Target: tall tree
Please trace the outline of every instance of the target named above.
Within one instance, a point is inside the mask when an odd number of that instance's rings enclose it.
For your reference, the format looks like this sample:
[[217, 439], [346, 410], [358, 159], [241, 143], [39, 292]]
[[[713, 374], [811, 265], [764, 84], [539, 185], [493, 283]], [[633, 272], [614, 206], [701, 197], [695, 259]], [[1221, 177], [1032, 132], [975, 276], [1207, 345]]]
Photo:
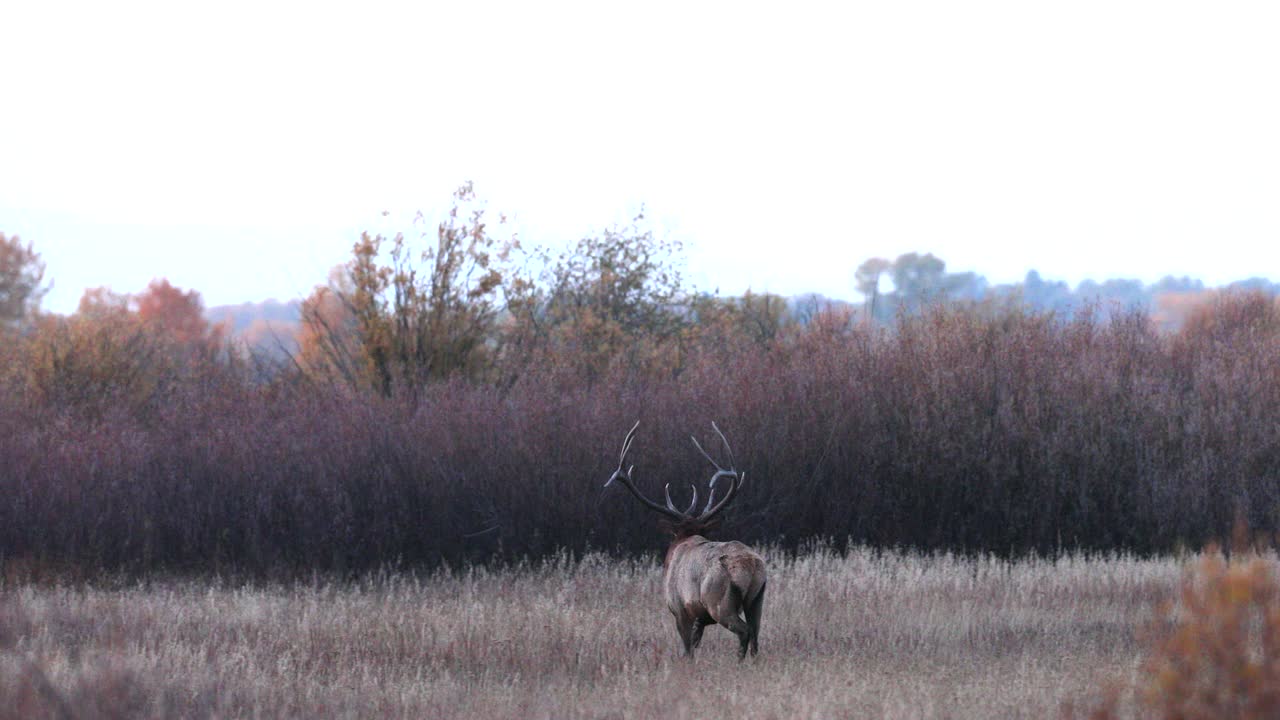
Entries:
[[551, 352], [589, 379], [598, 376], [610, 363], [623, 358], [638, 367], [678, 366], [681, 335], [689, 325], [688, 298], [680, 267], [682, 245], [677, 241], [657, 237], [644, 224], [643, 213], [626, 226], [609, 228], [600, 234], [582, 238], [575, 245], [553, 257], [545, 248], [536, 253], [543, 270], [537, 283], [525, 282], [509, 297], [519, 341], [527, 357], [538, 352]]
[[866, 298], [868, 316], [877, 317], [877, 305], [880, 294], [879, 289], [882, 277], [892, 268], [892, 263], [886, 259], [877, 257], [864, 261], [855, 272], [855, 289]]
[[[425, 248], [415, 253], [402, 233], [390, 238], [364, 233], [352, 249], [352, 259], [330, 278], [329, 286], [319, 288], [304, 302], [300, 363], [306, 371], [390, 396], [398, 385], [412, 386], [458, 374], [477, 379], [485, 374], [498, 343], [497, 321], [502, 307], [502, 290], [513, 274], [508, 262], [515, 240], [502, 241], [490, 233], [485, 211], [469, 183], [457, 189], [449, 215], [432, 230], [420, 231]], [[414, 224], [425, 224], [420, 213]]]
[[898, 304], [908, 310], [915, 310], [929, 302], [942, 299], [945, 292], [945, 262], [930, 253], [922, 255], [912, 252], [900, 256], [894, 261], [891, 271]]
[[218, 333], [217, 328], [212, 328], [204, 316], [203, 300], [199, 292], [194, 290], [184, 291], [174, 286], [166, 279], [152, 280], [144, 292], [133, 298], [139, 318], [143, 323], [162, 332], [179, 343], [192, 345], [209, 343]]
[[56, 315], [43, 317], [29, 339], [26, 371], [28, 388], [49, 402], [71, 404], [98, 412], [117, 402], [134, 412], [144, 412], [165, 397], [170, 390], [197, 377], [209, 380], [235, 368], [234, 357], [222, 353], [223, 327], [210, 325], [204, 317], [200, 293], [182, 290], [159, 278], [137, 295], [122, 294], [103, 287], [85, 290], [76, 313], [66, 317]]
[[16, 326], [29, 319], [36, 311], [43, 296], [47, 293], [49, 286], [42, 286], [46, 267], [39, 254], [34, 249], [33, 243], [29, 242], [24, 245], [17, 236], [7, 237], [0, 232], [0, 328]]

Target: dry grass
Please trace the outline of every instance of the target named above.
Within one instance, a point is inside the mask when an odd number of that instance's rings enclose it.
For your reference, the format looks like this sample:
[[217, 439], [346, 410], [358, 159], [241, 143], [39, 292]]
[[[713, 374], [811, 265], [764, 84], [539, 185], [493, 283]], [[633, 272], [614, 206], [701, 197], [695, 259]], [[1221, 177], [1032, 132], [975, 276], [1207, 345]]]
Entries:
[[[1138, 629], [1151, 618], [1151, 608], [1171, 596], [1180, 576], [1179, 562], [1121, 557], [1007, 561], [856, 551], [845, 557], [820, 549], [792, 559], [773, 557], [758, 661], [736, 662], [736, 639], [720, 628], [709, 628], [699, 656], [692, 664], [677, 657], [674, 624], [659, 600], [657, 564], [590, 556], [578, 563], [562, 559], [537, 567], [414, 578], [398, 575], [357, 585], [325, 584], [246, 588], [194, 582], [157, 582], [120, 589], [11, 586], [0, 592], [0, 717], [57, 716], [56, 701], [85, 717], [495, 717], [499, 718], [810, 717], [1054, 717], [1064, 701], [1085, 696], [1111, 678], [1131, 676], [1139, 661]], [[59, 699], [40, 687], [45, 676]]]

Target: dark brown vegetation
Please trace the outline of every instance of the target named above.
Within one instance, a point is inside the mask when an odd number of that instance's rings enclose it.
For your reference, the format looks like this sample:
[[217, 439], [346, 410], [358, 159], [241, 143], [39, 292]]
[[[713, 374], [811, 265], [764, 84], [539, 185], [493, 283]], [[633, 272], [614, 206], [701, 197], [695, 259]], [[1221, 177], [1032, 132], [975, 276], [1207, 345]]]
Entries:
[[[1160, 332], [1142, 311], [1035, 313], [1015, 304], [934, 304], [880, 326], [846, 310], [816, 309], [802, 322], [790, 320], [776, 297], [756, 295], [728, 299], [691, 292], [679, 277], [676, 247], [635, 226], [610, 230], [561, 252], [524, 255], [516, 242], [496, 240], [483, 209], [464, 186], [444, 222], [422, 231], [417, 254], [405, 238], [362, 237], [349, 262], [303, 304], [307, 325], [295, 358], [274, 367], [235, 351], [203, 318], [199, 295], [158, 280], [138, 296], [91, 290], [71, 317], [40, 316], [27, 292], [0, 339], [0, 561], [12, 574], [174, 571], [288, 575], [541, 557], [561, 550], [645, 553], [660, 546], [654, 523], [599, 490], [617, 430], [640, 418], [649, 433], [635, 460], [646, 469], [641, 489], [691, 482], [703, 471], [683, 432], [715, 420], [746, 449], [737, 462], [752, 477], [721, 530], [744, 541], [793, 548], [815, 537], [884, 547], [1051, 554], [1066, 549], [1163, 551], [1222, 537], [1239, 513], [1260, 532], [1280, 530], [1280, 310], [1268, 295], [1228, 293], [1203, 306], [1175, 333]], [[7, 273], [34, 288], [44, 270], [37, 253], [13, 240], [17, 262]]]
[[1087, 314], [1065, 319], [1014, 312], [939, 307], [883, 331], [825, 316], [764, 342], [716, 338], [688, 348], [677, 372], [650, 373], [621, 362], [607, 366], [597, 383], [551, 361], [527, 367], [506, 387], [453, 377], [389, 397], [283, 378], [259, 383], [248, 369], [154, 339], [141, 325], [101, 326], [73, 319], [9, 352], [0, 409], [0, 552], [7, 567], [266, 572], [418, 565], [546, 555], [560, 548], [650, 551], [661, 540], [651, 521], [599, 492], [617, 429], [641, 417], [651, 438], [638, 457], [653, 484], [694, 480], [702, 470], [682, 431], [715, 419], [747, 449], [738, 462], [753, 478], [724, 529], [745, 541], [796, 544], [814, 536], [885, 546], [1052, 553], [1062, 548], [1164, 550], [1224, 535], [1238, 510], [1259, 530], [1275, 531], [1280, 458], [1280, 340], [1270, 299], [1227, 297], [1179, 336], [1160, 336], [1137, 314], [1100, 324]]

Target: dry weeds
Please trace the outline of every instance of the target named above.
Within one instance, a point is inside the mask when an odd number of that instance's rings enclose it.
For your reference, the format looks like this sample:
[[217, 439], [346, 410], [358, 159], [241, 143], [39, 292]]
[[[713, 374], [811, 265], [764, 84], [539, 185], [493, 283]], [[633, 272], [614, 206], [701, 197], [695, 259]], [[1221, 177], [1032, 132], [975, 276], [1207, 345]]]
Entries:
[[392, 576], [355, 585], [321, 583], [263, 588], [192, 582], [153, 582], [120, 589], [20, 586], [0, 589], [0, 704], [0, 717], [58, 716], [58, 702], [84, 717], [392, 717], [597, 718], [652, 717], [815, 718], [848, 717], [945, 718], [1053, 717], [1065, 701], [1087, 695], [1110, 679], [1132, 675], [1139, 661], [1138, 632], [1159, 602], [1172, 596], [1181, 572], [1178, 561], [1116, 557], [1018, 561], [856, 551], [844, 557], [819, 548], [795, 558], [772, 557], [759, 659], [738, 664], [732, 634], [710, 627], [696, 662], [679, 659], [675, 628], [658, 595], [659, 568], [651, 561], [620, 561], [597, 555], [502, 571], [478, 569], [421, 578]]

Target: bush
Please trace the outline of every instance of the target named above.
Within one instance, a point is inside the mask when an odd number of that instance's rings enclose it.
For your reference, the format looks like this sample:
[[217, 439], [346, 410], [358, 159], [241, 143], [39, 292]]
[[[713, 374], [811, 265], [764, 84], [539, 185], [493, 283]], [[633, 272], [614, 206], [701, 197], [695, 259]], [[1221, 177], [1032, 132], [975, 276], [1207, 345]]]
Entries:
[[515, 378], [496, 385], [456, 376], [387, 397], [287, 376], [259, 385], [213, 361], [165, 360], [164, 383], [129, 383], [137, 392], [94, 392], [0, 393], [0, 561], [56, 570], [59, 564], [132, 571], [301, 573], [542, 556], [560, 549], [650, 553], [663, 542], [654, 518], [626, 495], [602, 490], [627, 427], [642, 420], [633, 456], [639, 487], [657, 496], [668, 481], [680, 492], [711, 474], [687, 437], [718, 421], [749, 477], [720, 534], [795, 547], [812, 538], [926, 549], [1052, 554], [1062, 549], [1164, 551], [1225, 535], [1238, 511], [1261, 531], [1280, 529], [1280, 363], [1280, 342], [1273, 332], [1234, 333], [1230, 342], [1208, 341], [1196, 325], [1177, 337], [1158, 334], [1142, 314], [1054, 316], [1009, 309], [940, 306], [881, 329], [832, 311], [758, 341], [724, 340], [731, 322], [684, 349], [678, 371], [613, 362], [585, 383], [571, 362], [542, 354]]
[[1183, 580], [1178, 603], [1167, 603], [1158, 609], [1151, 633], [1152, 640], [1131, 693], [1114, 688], [1089, 717], [1102, 720], [1124, 716], [1121, 699], [1128, 694], [1134, 698], [1136, 716], [1188, 720], [1215, 720], [1220, 718], [1259, 719], [1280, 717], [1280, 607], [1275, 603], [1280, 594], [1276, 559], [1250, 554], [1230, 560], [1215, 548], [1209, 548]]

